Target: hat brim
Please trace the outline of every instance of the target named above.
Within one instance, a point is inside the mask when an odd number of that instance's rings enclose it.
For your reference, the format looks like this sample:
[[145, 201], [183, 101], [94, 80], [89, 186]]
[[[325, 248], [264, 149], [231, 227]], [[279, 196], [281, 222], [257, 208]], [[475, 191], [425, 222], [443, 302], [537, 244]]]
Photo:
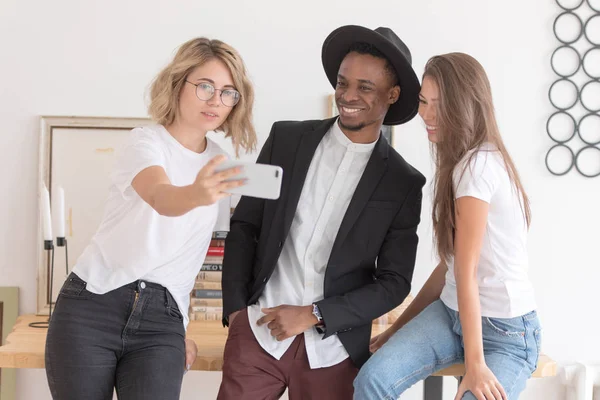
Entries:
[[338, 71], [341, 64], [348, 51], [353, 44], [359, 42], [367, 43], [372, 45], [385, 55], [395, 69], [397, 73], [401, 90], [398, 101], [390, 106], [383, 122], [386, 125], [399, 125], [409, 121], [418, 113], [418, 96], [420, 89], [420, 83], [410, 63], [398, 48], [393, 45], [387, 38], [372, 30], [360, 26], [350, 25], [336, 29], [326, 39], [322, 48], [322, 62], [326, 75], [332, 86], [336, 87]]

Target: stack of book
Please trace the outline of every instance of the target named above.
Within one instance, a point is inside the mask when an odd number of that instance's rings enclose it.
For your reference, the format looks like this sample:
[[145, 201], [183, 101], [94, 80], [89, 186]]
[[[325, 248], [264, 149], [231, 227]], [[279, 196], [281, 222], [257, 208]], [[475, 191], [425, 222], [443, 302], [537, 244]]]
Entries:
[[194, 288], [191, 294], [190, 309], [190, 320], [222, 320], [222, 295], [221, 284], [224, 248], [224, 242], [228, 231], [215, 231], [213, 235], [206, 257], [195, 282]]
[[210, 244], [206, 256], [195, 281], [194, 287], [191, 293], [189, 316], [190, 321], [221, 321], [223, 314], [222, 291], [221, 283], [222, 279], [223, 258], [225, 247], [225, 240], [229, 231], [229, 222], [234, 210], [232, 198], [227, 198], [220, 201], [219, 208], [219, 213]]

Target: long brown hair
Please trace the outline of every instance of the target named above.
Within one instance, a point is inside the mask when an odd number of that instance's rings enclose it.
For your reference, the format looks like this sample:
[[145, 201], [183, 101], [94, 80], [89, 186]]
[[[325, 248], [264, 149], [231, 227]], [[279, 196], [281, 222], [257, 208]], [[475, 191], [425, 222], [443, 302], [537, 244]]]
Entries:
[[150, 89], [150, 104], [148, 108], [149, 113], [156, 122], [165, 126], [172, 124], [177, 114], [180, 92], [188, 75], [197, 67], [213, 59], [219, 59], [229, 68], [236, 88], [241, 94], [240, 102], [236, 104], [226, 120], [217, 130], [225, 132], [225, 138], [230, 136], [237, 156], [241, 147], [248, 152], [256, 148], [257, 139], [252, 120], [252, 112], [254, 100], [254, 90], [246, 71], [244, 63], [241, 57], [235, 49], [222, 41], [200, 37], [188, 41], [179, 48], [174, 58], [155, 78]]
[[[528, 227], [532, 218], [528, 199], [514, 164], [502, 140], [495, 116], [490, 84], [486, 74], [480, 63], [472, 57], [463, 53], [450, 53], [433, 57], [427, 62], [423, 76], [433, 79], [438, 86], [439, 96], [436, 122], [439, 142], [432, 146], [436, 168], [434, 179], [434, 197], [432, 215], [436, 249], [441, 261], [447, 264], [454, 255], [455, 209], [455, 193], [453, 183], [453, 174], [456, 167], [469, 151], [479, 148], [486, 143], [492, 144], [501, 154], [510, 179], [520, 198], [522, 211]], [[478, 153], [474, 150], [465, 164], [465, 168], [470, 165], [472, 158]]]

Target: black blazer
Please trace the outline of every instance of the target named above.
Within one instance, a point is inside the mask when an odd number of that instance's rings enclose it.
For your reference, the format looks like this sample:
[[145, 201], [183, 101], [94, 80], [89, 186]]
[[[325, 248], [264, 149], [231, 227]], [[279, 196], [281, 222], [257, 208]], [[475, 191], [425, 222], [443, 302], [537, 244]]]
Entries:
[[[417, 229], [420, 219], [422, 191], [426, 179], [409, 164], [380, 136], [345, 214], [333, 246], [326, 270], [324, 286], [324, 299], [316, 303], [319, 307], [326, 326], [325, 338], [336, 333], [356, 366], [360, 367], [368, 360], [372, 321], [401, 304], [410, 291], [418, 241]], [[266, 200], [242, 196], [231, 220], [230, 231], [226, 239], [222, 281], [224, 325], [228, 325], [228, 316], [233, 312], [244, 308], [257, 301], [274, 269], [291, 226], [311, 160], [319, 143], [336, 119], [295, 122], [275, 122], [256, 162], [281, 166], [283, 170], [283, 180], [280, 198], [276, 200]]]

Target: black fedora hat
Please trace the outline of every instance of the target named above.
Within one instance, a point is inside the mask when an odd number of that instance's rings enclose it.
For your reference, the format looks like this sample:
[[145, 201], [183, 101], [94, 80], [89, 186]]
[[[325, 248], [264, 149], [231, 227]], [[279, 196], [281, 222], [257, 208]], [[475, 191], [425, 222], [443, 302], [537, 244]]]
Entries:
[[325, 40], [322, 49], [322, 61], [325, 72], [332, 86], [336, 87], [338, 71], [342, 61], [353, 44], [359, 42], [370, 44], [382, 53], [389, 61], [396, 71], [401, 91], [398, 101], [390, 106], [383, 123], [387, 125], [398, 125], [410, 121], [416, 114], [418, 110], [418, 97], [420, 86], [417, 76], [412, 67], [412, 57], [409, 49], [404, 43], [391, 29], [382, 27], [372, 30], [361, 26], [347, 25], [334, 30]]

